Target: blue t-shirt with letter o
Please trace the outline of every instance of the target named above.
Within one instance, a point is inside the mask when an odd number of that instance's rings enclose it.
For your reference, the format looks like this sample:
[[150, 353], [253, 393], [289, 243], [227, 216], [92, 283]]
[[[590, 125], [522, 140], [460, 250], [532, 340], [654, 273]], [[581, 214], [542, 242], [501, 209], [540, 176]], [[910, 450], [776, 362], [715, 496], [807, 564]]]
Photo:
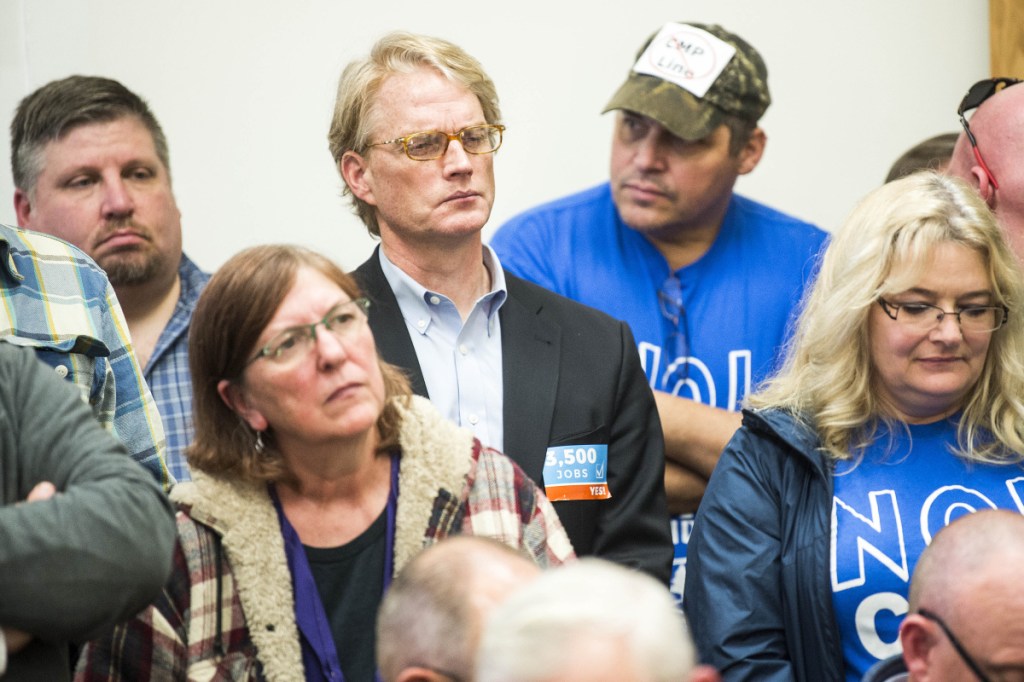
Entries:
[[950, 418], [927, 425], [895, 426], [891, 432], [883, 428], [860, 462], [846, 461], [836, 464], [832, 513], [831, 580], [836, 617], [840, 631], [848, 682], [858, 681], [873, 663], [901, 652], [898, 631], [908, 607], [909, 581], [920, 554], [939, 530], [961, 516], [983, 509], [1002, 508], [1024, 512], [1024, 468], [1018, 465], [996, 465], [970, 462], [951, 453], [950, 447], [956, 444], [956, 422]]

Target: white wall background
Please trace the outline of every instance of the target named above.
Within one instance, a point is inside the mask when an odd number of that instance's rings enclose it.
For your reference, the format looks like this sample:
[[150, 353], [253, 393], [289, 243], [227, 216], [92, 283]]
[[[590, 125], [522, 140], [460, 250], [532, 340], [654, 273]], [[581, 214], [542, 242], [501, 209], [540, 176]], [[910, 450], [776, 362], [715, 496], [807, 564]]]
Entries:
[[[20, 98], [52, 79], [79, 72], [116, 78], [148, 100], [169, 138], [176, 196], [184, 215], [185, 248], [202, 267], [213, 270], [242, 246], [284, 240], [316, 247], [350, 269], [366, 258], [373, 244], [343, 199], [326, 141], [337, 78], [344, 65], [389, 30], [404, 29], [448, 38], [479, 58], [497, 85], [508, 130], [496, 161], [497, 199], [485, 236], [522, 209], [605, 179], [612, 117], [598, 114], [625, 76], [642, 41], [667, 20], [716, 22], [748, 39], [765, 57], [774, 102], [762, 120], [770, 141], [761, 166], [740, 181], [739, 191], [832, 230], [860, 197], [882, 181], [892, 161], [908, 147], [933, 134], [957, 129], [956, 106], [971, 82], [988, 76], [988, 14], [985, 0], [779, 0], [599, 1], [589, 0], [516, 0], [434, 3], [411, 0], [354, 1], [344, 0], [0, 0], [0, 116], [5, 130]], [[0, 135], [0, 222], [15, 223], [8, 134]]]

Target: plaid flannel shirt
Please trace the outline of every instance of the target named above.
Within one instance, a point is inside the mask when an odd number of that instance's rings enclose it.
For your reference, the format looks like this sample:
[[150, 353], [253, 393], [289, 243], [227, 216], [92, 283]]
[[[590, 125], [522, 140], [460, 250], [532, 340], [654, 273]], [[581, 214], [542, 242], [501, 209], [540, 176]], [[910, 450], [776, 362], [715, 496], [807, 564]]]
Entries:
[[[86, 646], [78, 662], [75, 682], [196, 679], [304, 681], [292, 586], [279, 520], [265, 485], [197, 472], [193, 482], [177, 485], [170, 495], [179, 506], [178, 541], [172, 575], [161, 596], [139, 615]], [[393, 567], [396, 574], [423, 548], [457, 533], [490, 537], [523, 551], [542, 567], [557, 565], [575, 558], [571, 544], [550, 502], [526, 474], [506, 456], [484, 447], [467, 431], [444, 420], [426, 399], [414, 397], [402, 412], [400, 478]]]
[[172, 479], [163, 461], [163, 451], [166, 446], [162, 424], [154, 401], [133, 353], [126, 322], [113, 290], [104, 272], [83, 252], [63, 241], [41, 233], [0, 225], [0, 337], [13, 344], [34, 348], [38, 357], [77, 386], [99, 422], [123, 442], [134, 460], [145, 466], [165, 489], [171, 485]]
[[158, 339], [153, 352], [144, 370], [144, 376], [151, 390], [160, 415], [167, 440], [167, 448], [164, 454], [165, 462], [172, 476], [179, 482], [190, 480], [190, 473], [184, 451], [194, 438], [194, 427], [192, 419], [192, 402], [193, 396], [188, 353], [188, 341], [190, 321], [200, 295], [211, 276], [201, 271], [184, 253], [179, 267], [180, 293], [174, 312]]

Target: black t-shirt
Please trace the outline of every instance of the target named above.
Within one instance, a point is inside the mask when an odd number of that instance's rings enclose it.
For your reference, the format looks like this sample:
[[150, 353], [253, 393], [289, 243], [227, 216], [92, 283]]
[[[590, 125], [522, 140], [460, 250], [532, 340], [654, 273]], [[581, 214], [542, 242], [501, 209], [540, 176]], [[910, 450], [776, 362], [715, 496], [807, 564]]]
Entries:
[[343, 546], [332, 548], [316, 548], [303, 546], [329, 623], [341, 666], [346, 682], [373, 682], [375, 674], [375, 622], [377, 609], [382, 597], [384, 573], [387, 515], [385, 510], [362, 534]]

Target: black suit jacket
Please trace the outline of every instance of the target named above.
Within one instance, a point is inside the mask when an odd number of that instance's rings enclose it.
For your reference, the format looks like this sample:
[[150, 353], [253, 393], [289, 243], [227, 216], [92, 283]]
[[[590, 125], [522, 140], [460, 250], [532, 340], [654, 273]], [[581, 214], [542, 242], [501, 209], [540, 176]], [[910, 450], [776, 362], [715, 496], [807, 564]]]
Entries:
[[[639, 362], [639, 354], [628, 326], [598, 311], [548, 291], [505, 272], [508, 297], [499, 312], [502, 338], [504, 397], [504, 450], [542, 488], [545, 453], [549, 446], [608, 443], [608, 486], [612, 497], [606, 500], [564, 501], [553, 503], [578, 555], [596, 555], [646, 572], [668, 585], [673, 554], [664, 489], [664, 448], [662, 432], [653, 396]], [[405, 369], [416, 393], [427, 397], [427, 391], [415, 350], [395, 296], [384, 276], [377, 251], [353, 273], [371, 303], [369, 318], [379, 353], [385, 361]]]

